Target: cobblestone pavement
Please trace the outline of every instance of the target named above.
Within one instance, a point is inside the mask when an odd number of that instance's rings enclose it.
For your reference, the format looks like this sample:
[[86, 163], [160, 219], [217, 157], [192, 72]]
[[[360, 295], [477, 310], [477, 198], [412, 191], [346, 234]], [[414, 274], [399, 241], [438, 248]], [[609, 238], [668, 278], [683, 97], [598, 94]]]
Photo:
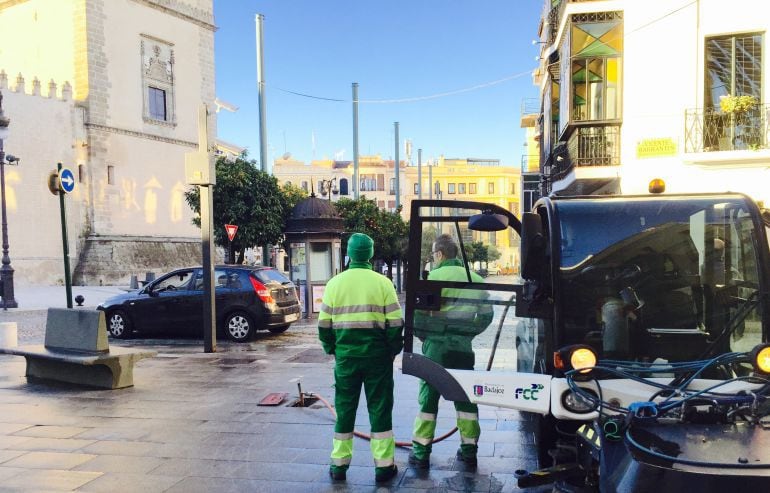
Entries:
[[[398, 476], [387, 486], [376, 486], [368, 442], [356, 438], [353, 463], [345, 483], [332, 483], [327, 474], [333, 427], [333, 414], [318, 402], [308, 407], [289, 407], [297, 398], [297, 378], [303, 390], [333, 399], [333, 359], [321, 351], [313, 324], [299, 323], [280, 336], [262, 332], [249, 345], [219, 341], [217, 353], [204, 353], [202, 341], [194, 339], [137, 339], [110, 344], [159, 351], [157, 357], [140, 361], [135, 368], [133, 388], [114, 390], [88, 390], [71, 386], [29, 382], [24, 375], [24, 358], [0, 355], [0, 491], [220, 492], [249, 491], [267, 492], [382, 491], [425, 492], [517, 492], [514, 470], [535, 468], [533, 423], [516, 412], [483, 406], [480, 411], [482, 430], [478, 471], [468, 472], [454, 458], [459, 442], [457, 434], [435, 445], [430, 471], [418, 471], [407, 466], [408, 449], [397, 448]], [[412, 422], [416, 413], [417, 379], [400, 373], [400, 357], [397, 361], [394, 430], [399, 441], [410, 440]], [[43, 341], [44, 311], [8, 312], [0, 316], [3, 321], [16, 320], [21, 344]], [[438, 435], [454, 427], [451, 403], [442, 403], [438, 423]], [[280, 406], [262, 407], [257, 403], [272, 391], [290, 394]], [[363, 402], [357, 417], [358, 430], [366, 432], [369, 426]]]

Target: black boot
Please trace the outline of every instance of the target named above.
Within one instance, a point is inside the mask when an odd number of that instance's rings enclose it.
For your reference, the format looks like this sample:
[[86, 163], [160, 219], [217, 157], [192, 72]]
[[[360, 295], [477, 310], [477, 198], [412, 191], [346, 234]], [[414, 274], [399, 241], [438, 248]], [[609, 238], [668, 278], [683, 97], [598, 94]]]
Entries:
[[376, 472], [375, 477], [375, 481], [378, 483], [385, 482], [390, 480], [397, 475], [398, 469], [396, 465], [391, 466], [393, 467], [388, 468], [381, 472]]

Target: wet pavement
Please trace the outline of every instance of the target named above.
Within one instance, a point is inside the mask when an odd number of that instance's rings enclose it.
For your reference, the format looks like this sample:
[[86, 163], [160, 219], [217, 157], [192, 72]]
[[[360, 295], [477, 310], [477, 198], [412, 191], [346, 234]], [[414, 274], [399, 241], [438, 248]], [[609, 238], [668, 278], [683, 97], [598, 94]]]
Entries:
[[[407, 448], [396, 448], [397, 478], [385, 485], [376, 485], [368, 441], [356, 438], [354, 457], [347, 481], [332, 483], [327, 474], [334, 420], [330, 411], [319, 401], [309, 407], [289, 407], [298, 397], [298, 381], [304, 392], [313, 392], [333, 401], [333, 359], [322, 353], [313, 324], [300, 322], [281, 335], [259, 333], [251, 344], [237, 344], [219, 341], [217, 353], [204, 353], [202, 341], [193, 339], [134, 339], [110, 344], [158, 351], [157, 357], [140, 361], [134, 369], [134, 388], [115, 390], [88, 390], [79, 387], [27, 381], [24, 357], [0, 355], [0, 491], [218, 492], [253, 491], [257, 492], [392, 491], [415, 492], [517, 492], [514, 470], [535, 468], [534, 423], [516, 412], [489, 407], [480, 408], [481, 434], [478, 469], [472, 473], [454, 459], [460, 438], [456, 434], [435, 445], [430, 471], [420, 471], [407, 466]], [[410, 441], [412, 423], [417, 410], [417, 378], [400, 374], [400, 357], [396, 359], [394, 430], [398, 441]], [[0, 316], [0, 321], [14, 319], [19, 326], [20, 343], [42, 342], [45, 313], [30, 311], [25, 314], [10, 311]], [[454, 410], [452, 404], [442, 401], [436, 435], [443, 434], [454, 426]], [[270, 407], [257, 406], [262, 399], [274, 391], [290, 394], [281, 405]], [[368, 421], [363, 398], [357, 417], [358, 430], [368, 432]]]

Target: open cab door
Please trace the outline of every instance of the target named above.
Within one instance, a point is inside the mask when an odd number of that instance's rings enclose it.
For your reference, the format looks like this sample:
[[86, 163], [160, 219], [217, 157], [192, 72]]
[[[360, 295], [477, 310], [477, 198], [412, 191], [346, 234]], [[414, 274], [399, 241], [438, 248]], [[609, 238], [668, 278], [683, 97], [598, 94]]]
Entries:
[[[417, 200], [412, 202], [410, 222], [410, 246], [406, 287], [404, 373], [419, 377], [433, 386], [448, 400], [514, 408], [544, 414], [548, 412], [549, 376], [532, 373], [531, 357], [521, 358], [516, 347], [526, 346], [529, 353], [534, 351], [533, 320], [516, 318], [516, 301], [523, 287], [520, 281], [520, 221], [510, 212], [496, 205], [463, 201]], [[434, 253], [436, 246], [443, 242], [452, 244], [447, 255], [437, 257]]]

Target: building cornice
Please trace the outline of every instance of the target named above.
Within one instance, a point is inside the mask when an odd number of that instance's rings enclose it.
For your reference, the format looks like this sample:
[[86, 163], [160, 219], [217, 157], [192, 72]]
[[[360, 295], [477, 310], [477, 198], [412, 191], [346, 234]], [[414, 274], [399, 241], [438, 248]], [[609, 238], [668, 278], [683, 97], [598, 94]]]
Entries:
[[195, 142], [161, 136], [114, 127], [90, 123], [85, 123], [86, 128], [112, 133], [124, 135], [151, 140], [168, 143], [185, 146], [193, 148], [197, 148], [198, 144]]
[[208, 30], [213, 31], [217, 30], [213, 17], [213, 13], [200, 9], [196, 9], [177, 0], [130, 0], [141, 5], [158, 10], [167, 14], [193, 23]]

